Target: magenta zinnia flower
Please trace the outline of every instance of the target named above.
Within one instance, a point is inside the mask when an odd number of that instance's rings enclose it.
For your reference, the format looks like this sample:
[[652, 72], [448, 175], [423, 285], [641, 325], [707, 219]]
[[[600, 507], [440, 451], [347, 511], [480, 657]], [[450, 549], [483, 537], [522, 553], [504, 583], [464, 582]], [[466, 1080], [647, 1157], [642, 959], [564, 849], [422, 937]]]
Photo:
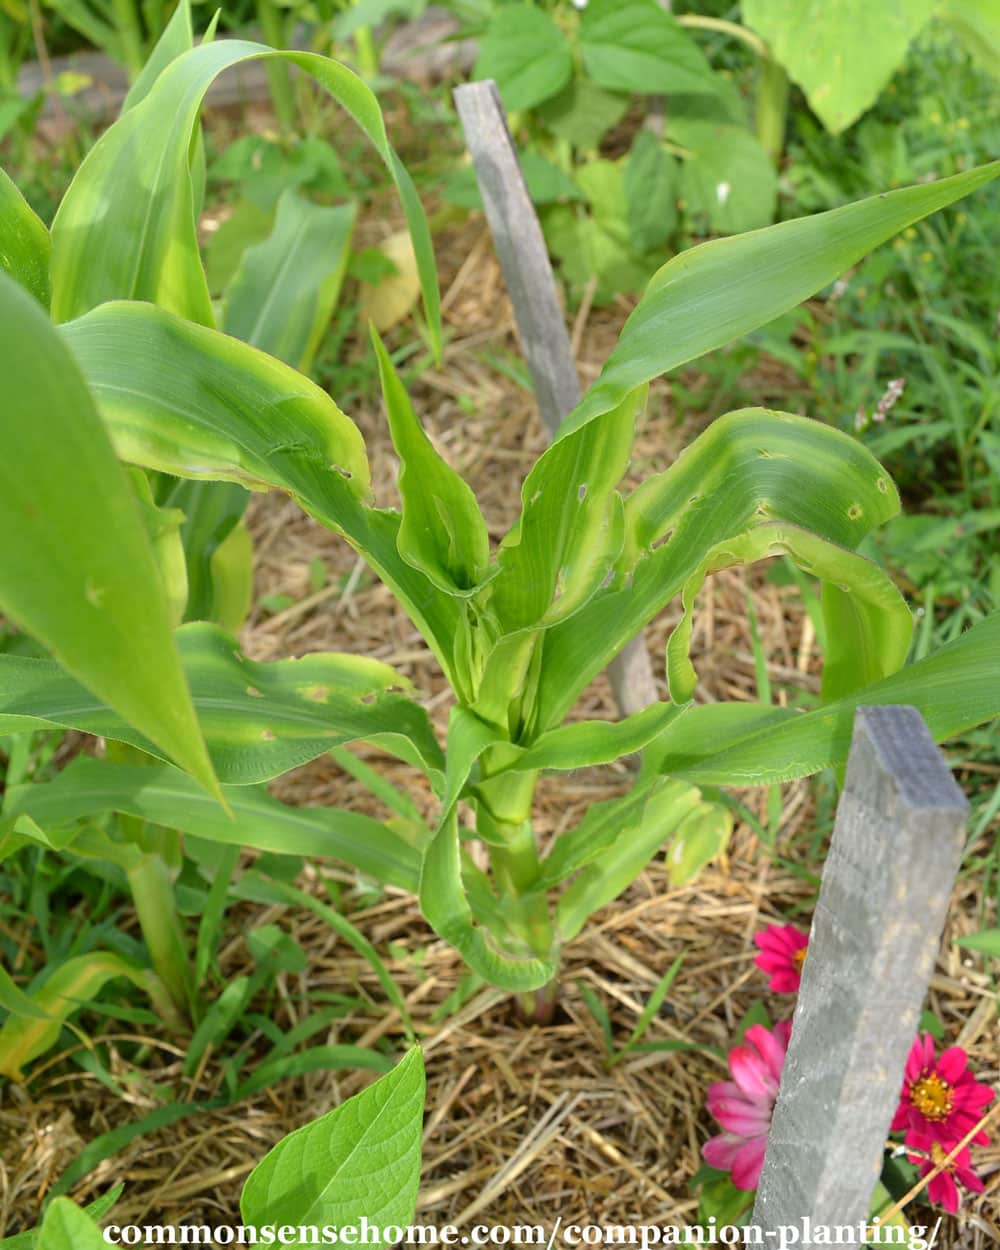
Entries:
[[772, 1112], [777, 1095], [791, 1028], [790, 1021], [775, 1025], [773, 1032], [761, 1025], [752, 1026], [746, 1032], [743, 1043], [729, 1051], [728, 1062], [734, 1080], [715, 1083], [709, 1087], [707, 1098], [708, 1110], [724, 1131], [706, 1142], [701, 1153], [711, 1167], [731, 1172], [733, 1184], [739, 1189], [752, 1190], [756, 1188], [763, 1165]]
[[[907, 1144], [912, 1144], [912, 1134], [924, 1136], [945, 1146], [947, 1150], [966, 1136], [981, 1118], [983, 1110], [994, 1096], [990, 1088], [976, 1081], [968, 1065], [966, 1052], [959, 1046], [950, 1047], [935, 1061], [934, 1041], [930, 1034], [915, 1038], [906, 1066], [900, 1100], [890, 1131], [907, 1131]], [[986, 1145], [989, 1141], [987, 1134], [981, 1130], [971, 1140], [972, 1144]]]
[[774, 993], [796, 993], [800, 987], [801, 974], [809, 939], [807, 934], [791, 924], [783, 926], [771, 924], [763, 931], [754, 935], [754, 941], [761, 951], [754, 962], [761, 970], [770, 975], [769, 987]]
[[[953, 1159], [929, 1181], [928, 1196], [931, 1202], [939, 1203], [950, 1213], [957, 1214], [959, 1203], [958, 1185], [971, 1192], [978, 1193], [983, 1192], [984, 1184], [972, 1167], [969, 1149], [964, 1146]], [[906, 1145], [920, 1151], [920, 1155], [909, 1154], [910, 1161], [918, 1165], [921, 1177], [925, 1177], [943, 1162], [955, 1144], [944, 1145], [928, 1136], [911, 1130], [907, 1135]]]

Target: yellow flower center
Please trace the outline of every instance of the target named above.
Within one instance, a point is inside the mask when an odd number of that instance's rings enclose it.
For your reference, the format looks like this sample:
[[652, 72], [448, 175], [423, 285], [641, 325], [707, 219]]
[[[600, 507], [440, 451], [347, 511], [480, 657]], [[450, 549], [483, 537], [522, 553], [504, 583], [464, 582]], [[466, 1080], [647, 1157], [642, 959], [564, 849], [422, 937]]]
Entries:
[[923, 1077], [911, 1087], [910, 1098], [913, 1105], [927, 1120], [938, 1121], [946, 1119], [951, 1111], [953, 1102], [953, 1091], [951, 1086], [940, 1078], [935, 1072]]
[[793, 963], [800, 972], [805, 960], [808, 948], [804, 947], [797, 950], [793, 953]]
[[949, 1152], [937, 1142], [931, 1143], [931, 1160], [936, 1167], [953, 1174], [956, 1172], [956, 1165], [955, 1161], [945, 1164], [945, 1160]]

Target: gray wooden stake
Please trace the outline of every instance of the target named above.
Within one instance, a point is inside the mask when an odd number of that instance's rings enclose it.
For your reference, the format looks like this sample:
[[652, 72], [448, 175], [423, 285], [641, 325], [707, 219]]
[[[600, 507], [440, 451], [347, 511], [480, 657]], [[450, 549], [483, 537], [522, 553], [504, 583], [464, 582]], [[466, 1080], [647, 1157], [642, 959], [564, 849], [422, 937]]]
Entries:
[[[865, 1221], [880, 1170], [886, 1134], [901, 1091], [906, 1058], [915, 1036], [963, 848], [968, 805], [916, 708], [888, 707], [859, 708], [830, 850], [826, 861], [753, 1218], [765, 1232], [788, 1226], [854, 1225]], [[826, 1243], [803, 1232], [796, 1250]]]
[[[540, 414], [550, 438], [581, 397], [579, 381], [542, 230], [526, 187], [495, 82], [487, 80], [457, 86], [454, 97], [474, 166], [488, 222], [515, 315], [520, 341], [529, 367]], [[629, 715], [657, 701], [658, 697], [644, 638], [640, 633], [611, 663], [607, 669], [621, 714]]]

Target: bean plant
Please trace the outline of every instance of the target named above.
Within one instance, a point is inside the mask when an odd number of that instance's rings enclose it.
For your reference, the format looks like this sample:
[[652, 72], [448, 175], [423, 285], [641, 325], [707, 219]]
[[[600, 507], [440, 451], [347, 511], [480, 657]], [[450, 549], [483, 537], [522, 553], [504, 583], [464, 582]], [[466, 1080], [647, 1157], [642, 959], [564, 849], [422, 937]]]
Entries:
[[[1000, 614], [989, 618], [940, 651], [906, 667], [913, 618], [890, 578], [857, 547], [900, 508], [897, 492], [883, 467], [849, 435], [792, 414], [751, 408], [718, 418], [665, 470], [624, 491], [634, 433], [650, 380], [747, 334], [815, 294], [893, 234], [998, 176], [998, 163], [689, 250], [657, 271], [599, 376], [522, 483], [520, 517], [495, 550], [473, 492], [429, 442], [386, 348], [373, 339], [399, 472], [400, 509], [374, 505], [363, 435], [332, 398], [289, 364], [217, 329], [196, 237], [199, 108], [208, 85], [222, 69], [252, 58], [282, 58], [307, 72], [347, 108], [382, 156], [399, 192], [417, 254], [429, 343], [439, 348], [442, 334], [430, 236], [412, 182], [389, 145], [376, 99], [355, 74], [327, 58], [239, 41], [202, 44], [167, 57], [144, 97], [103, 135], [81, 166], [48, 232], [5, 179], [0, 222], [0, 367], [7, 381], [0, 424], [0, 515], [9, 544], [0, 576], [0, 607], [47, 650], [48, 659], [0, 653], [0, 730], [17, 734], [52, 725], [97, 734], [117, 746], [100, 759], [83, 754], [51, 780], [11, 786], [4, 799], [3, 851], [34, 841], [72, 852], [102, 838], [132, 845], [155, 860], [159, 830], [280, 853], [335, 858], [384, 884], [413, 891], [428, 922], [481, 979], [521, 994], [525, 1012], [541, 1016], [550, 1008], [563, 947], [664, 848], [673, 879], [686, 880], [725, 846], [731, 819], [718, 787], [769, 784], [844, 765], [857, 705], [915, 703], [939, 740], [1000, 713]], [[144, 484], [148, 474], [284, 492], [363, 557], [420, 631], [454, 694], [444, 742], [404, 676], [370, 657], [323, 653], [265, 664], [246, 659], [231, 634], [207, 620], [176, 624], [184, 586], [172, 517], [157, 508]], [[690, 647], [698, 590], [712, 572], [784, 554], [821, 582], [826, 641], [821, 706], [807, 713], [752, 703], [698, 704]], [[347, 743], [368, 743], [422, 771], [438, 803], [428, 824], [407, 796], [373, 779], [395, 816], [386, 822], [339, 808], [297, 810], [269, 796], [264, 782]], [[677, 598], [682, 615], [667, 644], [669, 698], [619, 721], [573, 719], [579, 696], [627, 642]], [[541, 773], [604, 764], [639, 751], [643, 764], [625, 796], [595, 806], [542, 856], [531, 819]], [[7, 1002], [16, 1023], [33, 1009], [6, 978]], [[170, 899], [161, 871], [157, 894], [168, 926]], [[39, 1044], [19, 1049], [19, 1065], [40, 1053]]]
[[[240, 1244], [276, 1244], [301, 1246], [331, 1243], [333, 1239], [322, 1231], [369, 1222], [366, 1244], [380, 1247], [401, 1240], [383, 1232], [412, 1225], [420, 1173], [425, 1078], [421, 1051], [412, 1047], [392, 1072], [336, 1108], [285, 1137], [256, 1165], [244, 1184], [240, 1201], [240, 1225], [257, 1233], [239, 1234]], [[0, 1241], [0, 1250], [100, 1250], [108, 1244], [127, 1244], [113, 1210], [125, 1187], [119, 1184], [83, 1209], [61, 1193], [49, 1203], [39, 1227]]]

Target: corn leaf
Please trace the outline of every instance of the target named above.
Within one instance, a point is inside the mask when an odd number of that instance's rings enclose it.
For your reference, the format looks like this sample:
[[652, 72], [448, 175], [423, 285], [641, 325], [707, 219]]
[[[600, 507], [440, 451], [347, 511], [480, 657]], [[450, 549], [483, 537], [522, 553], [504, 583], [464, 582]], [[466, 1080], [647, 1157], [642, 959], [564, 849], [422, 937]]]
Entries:
[[306, 374], [310, 370], [315, 353], [336, 305], [348, 260], [357, 207], [352, 203], [330, 207], [312, 203], [289, 188], [279, 198], [273, 231], [267, 239], [245, 251], [238, 270], [225, 294], [223, 320], [225, 332], [265, 351]]
[[598, 416], [618, 406], [638, 386], [770, 322], [827, 286], [864, 256], [904, 228], [1000, 176], [1000, 160], [945, 179], [888, 192], [842, 207], [737, 236], [709, 241], [674, 257], [653, 276], [641, 301], [626, 322], [617, 345], [598, 378], [564, 422], [557, 437], [564, 440]]
[[224, 787], [224, 792], [233, 812], [231, 818], [181, 774], [167, 767], [118, 765], [81, 756], [51, 782], [11, 787], [9, 802], [12, 813], [30, 815], [41, 827], [52, 829], [111, 810], [228, 845], [244, 846], [277, 854], [339, 859], [380, 881], [413, 891], [417, 889], [420, 859], [417, 850], [381, 822], [359, 814], [332, 808], [294, 808], [273, 799], [263, 787]]
[[496, 730], [465, 708], [453, 708], [449, 724], [446, 788], [438, 827], [424, 852], [418, 894], [422, 913], [440, 937], [458, 949], [473, 970], [494, 985], [515, 990], [531, 990], [547, 983], [555, 973], [555, 961], [537, 958], [529, 949], [515, 949], [521, 943], [511, 935], [503, 946], [471, 908], [464, 883], [456, 806], [475, 764], [484, 751], [502, 741]]
[[685, 709], [684, 705], [675, 703], [658, 703], [620, 721], [614, 722], [595, 720], [574, 722], [557, 728], [542, 735], [502, 771], [569, 770], [611, 763], [623, 756], [643, 750], [671, 725]]
[[753, 563], [758, 560], [779, 555], [790, 555], [805, 572], [822, 580], [827, 647], [824, 658], [823, 695], [825, 701], [877, 681], [901, 668], [909, 648], [914, 623], [904, 600], [886, 574], [874, 562], [797, 527], [776, 522], [768, 523], [713, 546], [684, 586], [682, 597], [684, 614], [667, 643], [667, 671], [671, 696], [677, 703], [691, 698], [698, 680], [689, 656], [695, 598], [707, 575], [724, 568]]
[[145, 97], [113, 125], [89, 152], [62, 202], [53, 225], [53, 319], [68, 321], [112, 299], [137, 299], [153, 302], [209, 327], [215, 324], [205, 273], [198, 252], [191, 171], [192, 142], [205, 92], [223, 69], [254, 59], [289, 62], [308, 73], [350, 113], [383, 159], [396, 186], [413, 239], [432, 343], [440, 351], [440, 303], [429, 229], [412, 181], [388, 142], [378, 101], [362, 79], [330, 58], [303, 51], [278, 51], [240, 39], [203, 44], [179, 55], [162, 70]]
[[190, 0], [180, 0], [156, 44], [129, 90], [122, 105], [121, 114], [125, 114], [144, 100], [165, 68], [179, 56], [193, 47], [194, 43]]
[[[420, 768], [439, 785], [445, 762], [425, 711], [410, 698], [396, 692], [404, 680], [388, 665], [360, 656], [319, 652], [302, 658], [265, 663], [252, 662], [240, 654], [235, 640], [217, 627], [198, 622], [178, 629], [177, 640], [201, 728], [220, 780], [235, 786], [268, 780], [348, 741], [367, 740]], [[21, 732], [47, 726], [71, 728], [132, 744], [162, 760], [168, 755], [52, 662], [10, 654], [0, 654], [0, 732]]]
[[572, 615], [588, 600], [607, 575], [620, 553], [624, 537], [622, 503], [616, 489], [628, 465], [632, 445], [633, 423], [644, 395], [641, 390], [624, 395], [622, 403], [592, 422], [575, 437], [553, 445], [536, 463], [522, 486], [522, 514], [513, 530], [505, 537], [498, 556], [500, 571], [489, 587], [489, 605], [504, 633], [547, 627]]
[[0, 269], [33, 295], [43, 307], [48, 307], [50, 298], [49, 268], [51, 247], [49, 232], [4, 170], [0, 167]]
[[0, 1028], [0, 1074], [14, 1080], [21, 1080], [23, 1067], [56, 1043], [64, 1021], [97, 995], [107, 981], [124, 977], [148, 993], [158, 1008], [167, 1000], [166, 992], [154, 973], [110, 952], [94, 951], [67, 960], [50, 972], [43, 986], [28, 994], [34, 1006], [45, 1018], [11, 1015]]
[[632, 825], [617, 831], [617, 836], [604, 848], [592, 856], [560, 897], [557, 909], [557, 925], [563, 941], [572, 940], [595, 911], [615, 899], [639, 875], [671, 833], [679, 839], [690, 818], [717, 820], [712, 810], [713, 805], [703, 802], [698, 788], [676, 781], [669, 781], [652, 792], [643, 807], [640, 819]]
[[6, 277], [0, 276], [0, 375], [5, 379], [0, 421], [0, 525], [7, 538], [0, 576], [0, 607], [44, 644], [73, 676], [207, 788], [217, 793], [217, 784], [188, 691], [172, 632], [169, 605], [136, 499], [116, 458], [77, 365], [35, 301]]
[[[849, 551], [899, 510], [898, 494], [885, 471], [863, 446], [847, 435], [807, 419], [761, 409], [745, 409], [719, 418], [683, 452], [671, 468], [646, 480], [625, 500], [625, 545], [616, 567], [616, 580], [598, 591], [577, 615], [548, 632], [545, 638], [537, 712], [539, 729], [559, 723], [583, 689], [631, 637], [693, 579], [714, 548], [739, 540], [763, 526], [786, 522]], [[691, 692], [688, 679], [674, 695], [684, 702]], [[681, 641], [674, 643], [675, 661]]]
[[489, 538], [485, 522], [471, 488], [437, 453], [423, 429], [378, 333], [373, 328], [372, 337], [393, 444], [400, 461], [399, 489], [402, 502], [402, 519], [397, 540], [400, 554], [410, 565], [424, 573], [435, 586], [449, 594], [464, 597], [475, 592], [486, 573], [489, 562]]
[[1000, 715], [1000, 613], [995, 613], [937, 652], [875, 683], [810, 712], [748, 704], [718, 704], [693, 707], [660, 737], [643, 766], [699, 783], [738, 786], [770, 784], [846, 765], [855, 712], [859, 706], [912, 705], [919, 710], [938, 743]]
[[363, 505], [371, 481], [361, 433], [322, 390], [290, 367], [233, 338], [193, 324], [148, 304], [119, 302], [106, 305], [61, 328], [92, 389], [116, 450], [124, 460], [181, 477], [233, 481], [252, 487], [275, 487], [289, 492], [311, 516], [342, 534], [394, 591], [434, 651], [446, 674], [452, 676], [455, 639], [459, 632], [459, 607], [447, 596], [439, 595], [428, 578], [405, 562], [398, 552], [399, 514]]

